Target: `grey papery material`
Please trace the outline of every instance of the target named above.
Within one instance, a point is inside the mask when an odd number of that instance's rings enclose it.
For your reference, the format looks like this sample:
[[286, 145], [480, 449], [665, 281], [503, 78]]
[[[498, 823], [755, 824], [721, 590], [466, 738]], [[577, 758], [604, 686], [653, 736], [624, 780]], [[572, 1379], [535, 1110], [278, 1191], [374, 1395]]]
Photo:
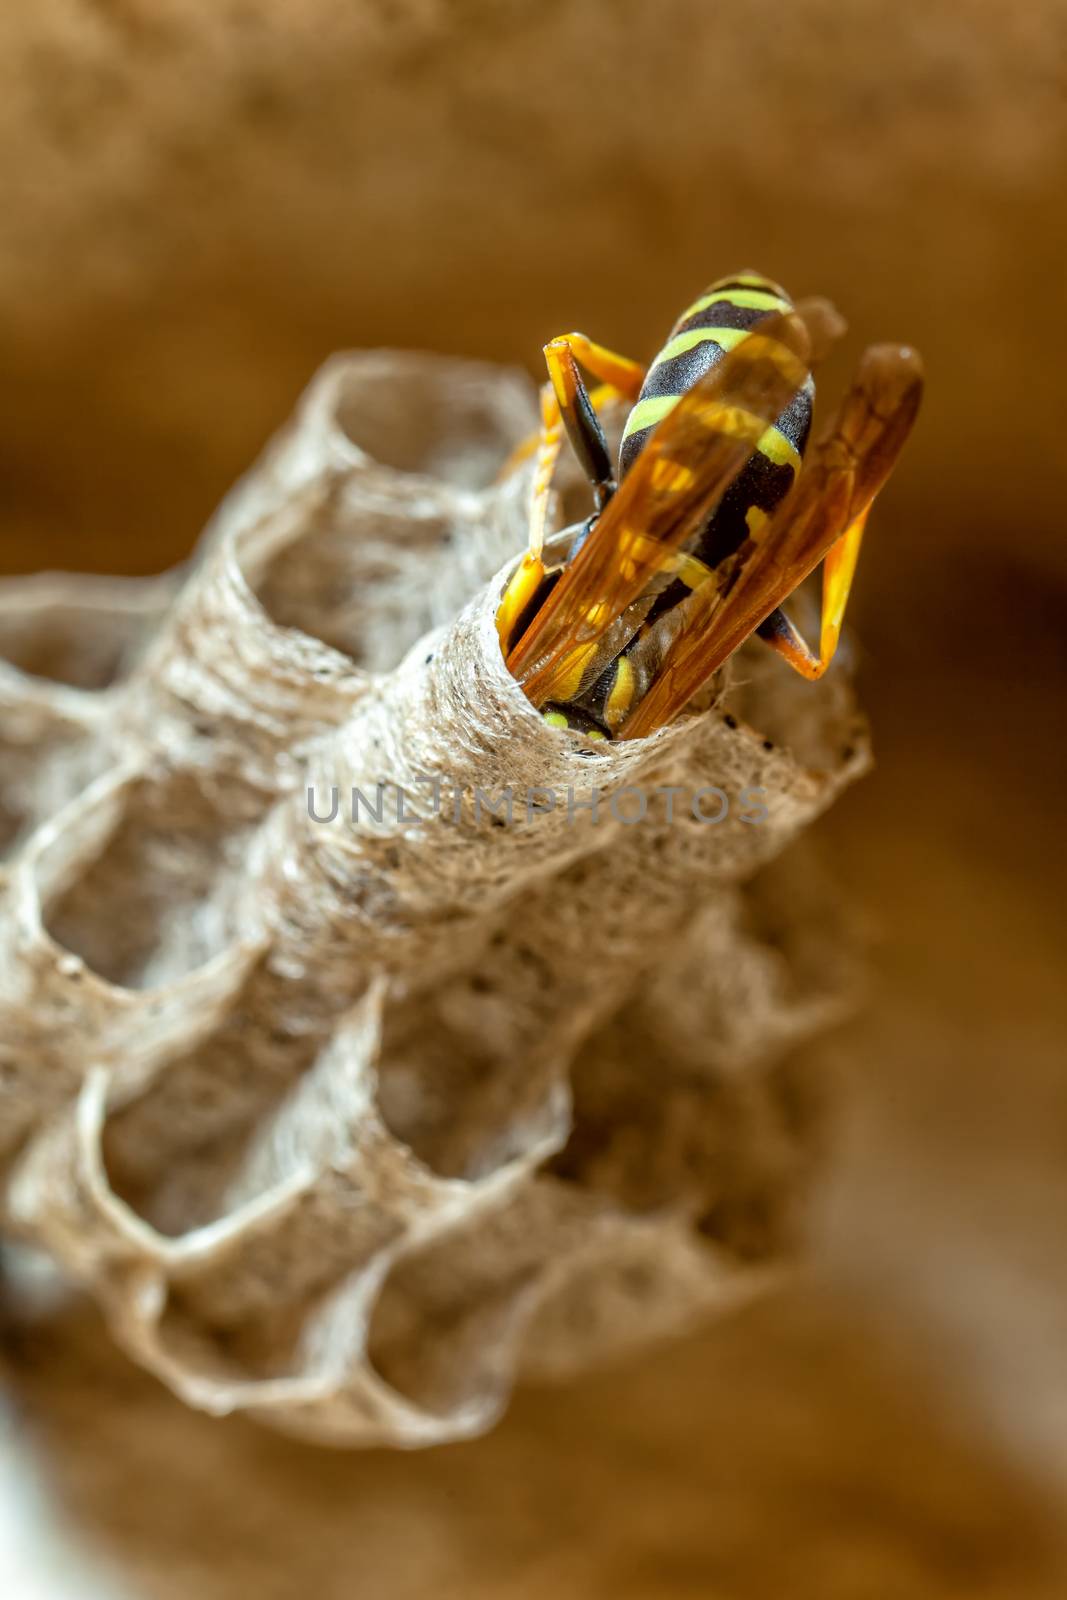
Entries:
[[[530, 464], [498, 474], [537, 416], [532, 388], [521, 377], [476, 363], [375, 352], [332, 359], [309, 388], [292, 422], [220, 508], [187, 571], [144, 582], [60, 577], [0, 583], [0, 1130], [7, 1229], [43, 1249], [98, 1297], [121, 1344], [194, 1406], [246, 1411], [296, 1433], [344, 1444], [420, 1445], [469, 1435], [491, 1424], [520, 1374], [561, 1375], [670, 1334], [754, 1292], [783, 1260], [810, 1147], [788, 1054], [841, 1011], [851, 978], [832, 897], [803, 861], [774, 859], [866, 764], [866, 741], [843, 672], [812, 688], [748, 650], [702, 710], [648, 741], [600, 745], [548, 728], [507, 674], [495, 637], [495, 600], [524, 539]], [[730, 799], [720, 824], [694, 816], [689, 797], [716, 788]], [[574, 470], [563, 467], [558, 523], [580, 503]], [[746, 821], [738, 797], [758, 788], [765, 816]], [[641, 823], [628, 822], [634, 795], [655, 797]]]

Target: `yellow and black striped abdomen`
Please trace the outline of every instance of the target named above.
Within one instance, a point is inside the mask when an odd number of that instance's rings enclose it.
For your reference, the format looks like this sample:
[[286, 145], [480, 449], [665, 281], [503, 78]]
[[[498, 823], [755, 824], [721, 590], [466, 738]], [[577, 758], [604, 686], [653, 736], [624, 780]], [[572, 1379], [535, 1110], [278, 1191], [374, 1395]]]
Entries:
[[[696, 383], [766, 315], [791, 309], [791, 302], [779, 286], [757, 274], [745, 272], [716, 282], [681, 315], [647, 374], [638, 399], [628, 417], [620, 449], [619, 470], [620, 479], [635, 460], [652, 431], [686, 391]], [[715, 510], [693, 552], [712, 566], [739, 546], [757, 518], [771, 514], [792, 486], [810, 430], [814, 389], [811, 379], [762, 437], [755, 452]]]

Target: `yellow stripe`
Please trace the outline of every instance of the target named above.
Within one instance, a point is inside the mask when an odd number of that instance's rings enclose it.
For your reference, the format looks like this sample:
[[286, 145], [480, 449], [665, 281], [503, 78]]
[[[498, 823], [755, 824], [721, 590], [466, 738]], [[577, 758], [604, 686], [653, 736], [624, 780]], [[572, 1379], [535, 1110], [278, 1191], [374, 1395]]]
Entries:
[[604, 711], [610, 726], [612, 717], [629, 709], [635, 689], [635, 683], [632, 663], [623, 655], [617, 661], [615, 678], [605, 703]]
[[676, 395], [666, 395], [648, 398], [638, 401], [629, 413], [623, 435], [624, 439], [633, 433], [657, 423], [673, 408], [680, 396]]
[[758, 442], [757, 449], [775, 465], [787, 465], [793, 467], [794, 471], [799, 470], [802, 459], [800, 453], [793, 444], [779, 428], [773, 426], [766, 430]]
[[669, 568], [691, 590], [699, 588], [713, 577], [713, 571], [699, 558], [683, 553], [672, 558]]
[[717, 344], [725, 351], [733, 349], [736, 345], [749, 336], [751, 329], [723, 328], [703, 328], [689, 329], [673, 336], [656, 357], [653, 367], [684, 353], [701, 343], [712, 342]]
[[557, 699], [565, 702], [574, 699], [580, 690], [583, 677], [597, 646], [597, 639], [584, 644], [576, 646], [565, 652], [554, 665], [549, 680], [548, 699]]
[[708, 291], [685, 310], [677, 321], [682, 322], [719, 302], [745, 308], [769, 311], [790, 311], [790, 303], [778, 294], [760, 289], [719, 289]]
[[[656, 424], [674, 408], [680, 396], [653, 396], [640, 401], [632, 408], [626, 423], [623, 438]], [[793, 466], [794, 470], [799, 468], [801, 460], [799, 451], [777, 426], [770, 426], [760, 436], [756, 448], [774, 464]], [[723, 426], [721, 431], [742, 434], [750, 429], [753, 419], [751, 414], [732, 407], [722, 407]]]

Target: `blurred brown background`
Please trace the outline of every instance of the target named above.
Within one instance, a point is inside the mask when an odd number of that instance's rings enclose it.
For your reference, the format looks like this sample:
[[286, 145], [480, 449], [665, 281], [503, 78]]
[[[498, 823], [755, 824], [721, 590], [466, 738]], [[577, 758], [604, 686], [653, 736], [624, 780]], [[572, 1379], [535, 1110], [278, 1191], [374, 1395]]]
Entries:
[[419, 1458], [331, 1457], [188, 1414], [109, 1352], [91, 1318], [58, 1323], [10, 1346], [11, 1399], [50, 1496], [77, 1532], [102, 1546], [138, 1597], [569, 1596], [916, 1600], [951, 1595], [1027, 1600], [1067, 1594], [1062, 1528], [1067, 1472], [1067, 1088], [1062, 1061], [1059, 713], [1064, 682], [1064, 207], [1066, 6], [1059, 0], [796, 0], [791, 6], [654, 0], [41, 0], [0, 14], [0, 338], [2, 342], [0, 571], [55, 566], [148, 573], [183, 557], [215, 502], [284, 416], [320, 358], [341, 345], [402, 344], [536, 363], [544, 339], [571, 326], [647, 358], [686, 299], [713, 277], [751, 263], [800, 293], [830, 293], [853, 325], [849, 353], [873, 338], [908, 339], [928, 359], [929, 397], [917, 434], [873, 522], [854, 604], [880, 769], [822, 825], [823, 846], [878, 930], [870, 1005], [826, 1052], [843, 1100], [803, 1281], [684, 1347], [564, 1394], [527, 1394], [491, 1439]]

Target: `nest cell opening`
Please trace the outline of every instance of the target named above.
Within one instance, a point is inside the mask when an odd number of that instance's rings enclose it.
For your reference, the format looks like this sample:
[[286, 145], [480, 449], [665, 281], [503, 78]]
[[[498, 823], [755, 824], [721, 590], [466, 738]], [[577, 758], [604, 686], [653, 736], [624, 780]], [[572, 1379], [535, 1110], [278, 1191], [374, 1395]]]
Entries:
[[551, 1131], [557, 1114], [552, 1081], [535, 1071], [506, 1045], [508, 996], [487, 993], [487, 981], [478, 973], [470, 980], [454, 979], [445, 1002], [425, 996], [386, 1012], [382, 1044], [377, 1061], [377, 1109], [389, 1131], [438, 1177], [471, 1181], [484, 1179], [525, 1154]]
[[343, 370], [335, 410], [336, 422], [348, 439], [375, 462], [397, 472], [431, 478], [463, 490], [482, 490], [493, 484], [514, 448], [537, 424], [531, 396], [519, 379], [503, 379], [498, 369], [471, 362], [394, 352], [372, 352], [348, 363]]
[[443, 1267], [419, 1252], [398, 1261], [385, 1281], [373, 1307], [366, 1334], [366, 1359], [376, 1376], [396, 1394], [430, 1418], [445, 1419], [488, 1410], [508, 1362], [500, 1358], [515, 1336], [531, 1274], [525, 1263], [496, 1278], [476, 1271], [469, 1276], [448, 1270], [446, 1246]]
[[258, 530], [240, 543], [239, 557], [246, 581], [271, 621], [280, 627], [295, 629], [344, 655], [362, 670], [391, 670], [420, 635], [440, 620], [433, 614], [435, 586], [419, 579], [450, 546], [452, 531], [448, 519], [434, 513], [417, 517], [353, 495], [339, 499], [329, 512], [291, 537], [271, 540]]
[[135, 990], [156, 988], [180, 978], [211, 960], [240, 936], [229, 895], [241, 856], [254, 828], [255, 807], [251, 791], [232, 778], [222, 793], [207, 793], [196, 774], [168, 772], [139, 777], [70, 807], [69, 826], [36, 859], [44, 928], [54, 941], [81, 958], [92, 971], [111, 984]]
[[7, 581], [0, 599], [0, 658], [26, 676], [88, 691], [105, 690], [125, 675], [157, 613], [143, 593], [144, 586], [134, 579], [128, 599], [115, 592], [126, 585], [122, 581], [46, 577]]

